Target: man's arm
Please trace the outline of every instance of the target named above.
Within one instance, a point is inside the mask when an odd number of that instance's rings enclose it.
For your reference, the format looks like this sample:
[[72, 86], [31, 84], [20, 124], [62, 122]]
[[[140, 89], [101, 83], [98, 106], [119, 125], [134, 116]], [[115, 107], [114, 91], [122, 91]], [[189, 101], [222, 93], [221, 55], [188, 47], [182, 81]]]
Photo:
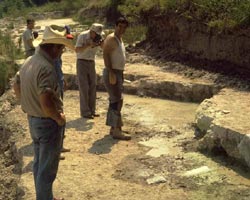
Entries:
[[54, 92], [52, 90], [48, 89], [46, 91], [41, 94], [40, 93], [39, 99], [43, 112], [49, 117], [56, 121], [58, 125], [62, 126], [65, 125], [66, 121], [65, 115], [57, 110], [53, 100], [54, 94]]
[[27, 42], [29, 46], [33, 49], [35, 49], [34, 45], [33, 44], [33, 39], [28, 39]]
[[93, 46], [92, 45], [91, 43], [87, 43], [82, 46], [78, 47], [76, 45], [75, 50], [75, 52], [78, 53], [82, 52], [88, 48]]
[[13, 87], [15, 95], [17, 98], [18, 99], [20, 100], [21, 96], [21, 92], [20, 85], [14, 82]]
[[112, 85], [116, 84], [116, 76], [114, 72], [113, 71], [113, 67], [111, 59], [111, 55], [114, 50], [115, 50], [117, 43], [114, 37], [110, 36], [105, 39], [103, 47], [103, 55], [105, 67], [108, 69], [109, 73], [109, 81]]
[[20, 77], [19, 72], [17, 72], [14, 79], [13, 88], [15, 95], [17, 98], [18, 99], [20, 100], [21, 96], [20, 80]]
[[116, 46], [117, 45], [114, 37], [110, 36], [108, 36], [105, 40], [103, 46], [103, 56], [105, 67], [110, 70], [114, 69], [112, 67], [111, 55], [114, 50]]
[[88, 48], [92, 47], [93, 44], [91, 43], [93, 43], [91, 39], [83, 39], [87, 37], [86, 36], [85, 34], [80, 34], [77, 39], [75, 50], [76, 53], [78, 53], [82, 52]]

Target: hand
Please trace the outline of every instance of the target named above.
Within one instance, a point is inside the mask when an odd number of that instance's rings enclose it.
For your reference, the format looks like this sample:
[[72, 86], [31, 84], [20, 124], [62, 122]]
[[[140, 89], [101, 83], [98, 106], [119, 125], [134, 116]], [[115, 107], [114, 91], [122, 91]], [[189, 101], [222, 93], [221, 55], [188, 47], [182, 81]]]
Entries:
[[111, 85], [115, 85], [117, 81], [117, 79], [115, 74], [111, 69], [109, 72], [109, 82]]
[[60, 119], [59, 117], [56, 121], [59, 126], [64, 126], [66, 123], [66, 118], [64, 113], [60, 113]]

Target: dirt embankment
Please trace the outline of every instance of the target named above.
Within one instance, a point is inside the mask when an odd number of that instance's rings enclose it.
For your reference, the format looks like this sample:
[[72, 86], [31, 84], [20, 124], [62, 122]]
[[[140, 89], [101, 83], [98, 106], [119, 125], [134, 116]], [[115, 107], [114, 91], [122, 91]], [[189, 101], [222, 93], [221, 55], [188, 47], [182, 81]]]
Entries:
[[0, 149], [0, 199], [16, 199], [18, 194], [18, 184], [17, 184], [21, 170], [21, 166], [18, 159], [18, 155], [16, 147], [15, 142], [21, 133], [22, 129], [20, 125], [18, 125], [15, 121], [7, 123], [4, 119], [8, 112], [12, 110], [16, 103], [15, 97], [14, 97], [12, 92], [9, 91], [0, 97], [0, 142], [1, 140]]
[[[174, 14], [169, 14], [159, 15], [154, 12], [149, 13], [145, 13], [143, 18], [148, 28], [146, 43], [143, 47], [146, 47], [148, 52], [153, 49], [153, 53], [158, 59], [165, 58], [179, 59], [186, 61], [195, 60], [203, 61], [202, 65], [211, 71], [219, 71], [230, 74], [234, 73], [250, 76], [250, 61], [249, 57], [250, 49], [250, 43], [249, 30], [244, 29], [244, 30], [239, 29], [223, 31], [223, 32], [211, 28], [207, 25], [197, 21], [185, 18], [185, 17]], [[155, 54], [156, 49], [159, 53]]]

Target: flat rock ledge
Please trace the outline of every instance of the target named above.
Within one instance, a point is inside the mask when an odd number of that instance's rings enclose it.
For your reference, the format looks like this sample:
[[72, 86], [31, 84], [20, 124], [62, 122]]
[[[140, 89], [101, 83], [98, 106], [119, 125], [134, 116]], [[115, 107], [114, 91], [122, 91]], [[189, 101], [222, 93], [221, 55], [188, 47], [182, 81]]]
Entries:
[[246, 91], [238, 91], [230, 89], [223, 89], [216, 95], [209, 99], [204, 100], [200, 105], [197, 110], [196, 115], [196, 122], [199, 136], [205, 135], [199, 141], [199, 150], [213, 151], [215, 149], [223, 149], [227, 154], [229, 156], [244, 163], [250, 168], [250, 122], [249, 124], [250, 116], [250, 93]]
[[[141, 96], [145, 96], [159, 98], [182, 101], [187, 102], [202, 102], [204, 99], [209, 98], [216, 94], [221, 89], [212, 82], [206, 82], [198, 80], [192, 80], [176, 74], [163, 71], [160, 67], [156, 66], [143, 64], [139, 63], [134, 64], [128, 63], [124, 75], [125, 82], [124, 85], [124, 93], [131, 94]], [[70, 90], [78, 89], [75, 67], [74, 63], [76, 62], [75, 60], [69, 64], [69, 58], [73, 54], [64, 54], [63, 57], [63, 69], [68, 88]], [[103, 64], [102, 58], [98, 57], [96, 60], [97, 86], [98, 91], [105, 91], [105, 90], [102, 78]]]

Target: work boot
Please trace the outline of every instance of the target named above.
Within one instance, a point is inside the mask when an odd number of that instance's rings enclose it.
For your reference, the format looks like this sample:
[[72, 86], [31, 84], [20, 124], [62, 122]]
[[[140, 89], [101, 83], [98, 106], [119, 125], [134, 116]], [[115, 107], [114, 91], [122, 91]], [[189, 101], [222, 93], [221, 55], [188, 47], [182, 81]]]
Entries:
[[59, 160], [65, 160], [65, 156], [60, 155]]
[[62, 147], [61, 150], [62, 153], [69, 152], [72, 150]]
[[114, 129], [112, 126], [110, 129], [110, 132], [109, 132], [112, 137]]
[[92, 116], [95, 117], [100, 117], [100, 114], [98, 113], [92, 113]]
[[131, 140], [131, 136], [127, 134], [122, 132], [122, 130], [118, 129], [113, 129], [112, 134], [111, 134], [113, 138], [113, 139], [124, 140]]

